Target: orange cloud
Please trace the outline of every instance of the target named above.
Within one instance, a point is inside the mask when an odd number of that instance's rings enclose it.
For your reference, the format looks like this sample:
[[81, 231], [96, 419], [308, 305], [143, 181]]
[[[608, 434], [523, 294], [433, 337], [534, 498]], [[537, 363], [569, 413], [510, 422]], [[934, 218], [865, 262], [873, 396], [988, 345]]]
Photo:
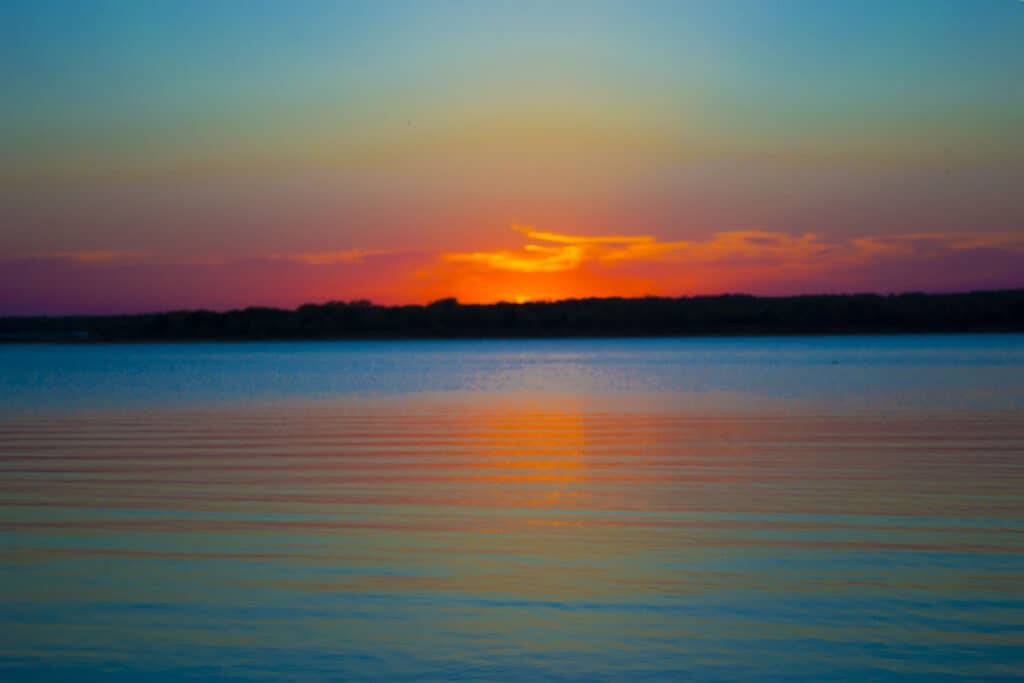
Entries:
[[829, 241], [814, 233], [794, 234], [751, 230], [718, 232], [703, 241], [661, 241], [649, 235], [584, 236], [534, 230], [528, 227], [512, 226], [531, 240], [548, 244], [527, 244], [519, 251], [504, 250], [442, 254], [442, 261], [480, 266], [491, 269], [521, 273], [557, 273], [576, 270], [588, 263], [609, 264], [628, 261], [673, 263], [682, 265], [767, 266], [805, 272], [867, 263], [882, 258], [986, 248], [1024, 252], [1024, 234], [1008, 232], [994, 232], [967, 234], [937, 233], [910, 233], [899, 235], [871, 236], [845, 241]]
[[520, 253], [506, 250], [479, 252], [442, 254], [442, 259], [448, 262], [476, 264], [496, 269], [527, 273], [552, 273], [573, 270], [589, 261], [612, 261], [646, 259], [686, 246], [685, 242], [660, 242], [652, 236], [586, 236], [537, 231], [528, 227], [512, 226], [533, 240], [551, 243], [547, 245], [527, 244]]
[[588, 262], [609, 263], [628, 261], [657, 261], [701, 263], [729, 260], [807, 260], [833, 250], [832, 246], [822, 242], [818, 236], [810, 233], [798, 236], [757, 231], [737, 231], [716, 233], [709, 241], [659, 241], [655, 236], [646, 235], [587, 236], [538, 231], [530, 228], [513, 226], [532, 240], [551, 243], [547, 245], [526, 244], [521, 251], [506, 250], [442, 254], [442, 259], [448, 262], [480, 265], [495, 269], [526, 273], [552, 273], [573, 270]]
[[571, 235], [549, 232], [538, 231], [526, 226], [513, 226], [514, 229], [526, 235], [532, 239], [565, 244], [635, 244], [653, 242], [655, 238], [648, 236], [585, 236]]
[[526, 273], [552, 273], [576, 269], [584, 259], [583, 249], [577, 246], [553, 247], [546, 247], [535, 245], [525, 245], [523, 254], [506, 251], [459, 253], [444, 253], [442, 258], [449, 262], [482, 265], [491, 268]]

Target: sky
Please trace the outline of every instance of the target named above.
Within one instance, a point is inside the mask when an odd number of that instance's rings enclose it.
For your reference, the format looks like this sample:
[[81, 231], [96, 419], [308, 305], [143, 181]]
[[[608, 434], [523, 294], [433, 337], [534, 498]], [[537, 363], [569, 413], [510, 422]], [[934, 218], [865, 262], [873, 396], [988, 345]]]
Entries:
[[358, 299], [390, 304], [421, 303], [452, 296], [467, 303], [603, 296], [939, 291], [1024, 287], [1024, 3], [1019, 0], [720, 0], [546, 2], [123, 0], [5, 0], [0, 15], [0, 314], [114, 313], [200, 308], [219, 309]]

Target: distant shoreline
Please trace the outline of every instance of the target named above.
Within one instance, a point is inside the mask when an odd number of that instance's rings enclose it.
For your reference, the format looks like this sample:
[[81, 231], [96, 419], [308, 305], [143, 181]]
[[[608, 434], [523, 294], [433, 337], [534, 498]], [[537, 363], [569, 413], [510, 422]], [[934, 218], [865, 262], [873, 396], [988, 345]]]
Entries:
[[899, 294], [809, 295], [789, 297], [721, 296], [574, 299], [550, 302], [462, 304], [450, 298], [427, 305], [379, 306], [366, 301], [307, 304], [292, 310], [256, 307], [223, 312], [187, 311], [125, 315], [0, 317], [0, 343], [23, 343], [188, 342], [394, 340], [728, 337], [990, 333], [1024, 332], [1024, 289], [945, 294]]

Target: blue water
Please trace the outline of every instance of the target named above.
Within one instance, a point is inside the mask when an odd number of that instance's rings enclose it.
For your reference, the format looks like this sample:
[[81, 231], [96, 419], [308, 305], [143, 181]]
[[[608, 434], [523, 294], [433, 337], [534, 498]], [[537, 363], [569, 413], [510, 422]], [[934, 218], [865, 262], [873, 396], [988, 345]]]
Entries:
[[628, 392], [685, 394], [708, 398], [727, 393], [746, 402], [768, 399], [807, 400], [831, 407], [874, 408], [880, 401], [895, 407], [1018, 409], [1024, 407], [1024, 334], [998, 335], [935, 335], [603, 340], [206, 343], [202, 344], [0, 345], [0, 410], [13, 411], [54, 408], [103, 408], [144, 405], [182, 405], [273, 400], [463, 392], [485, 395], [531, 392], [541, 394], [602, 395]]
[[717, 681], [1011, 681], [1024, 674], [1024, 339], [1018, 335], [733, 339], [0, 346], [0, 680], [12, 680]]

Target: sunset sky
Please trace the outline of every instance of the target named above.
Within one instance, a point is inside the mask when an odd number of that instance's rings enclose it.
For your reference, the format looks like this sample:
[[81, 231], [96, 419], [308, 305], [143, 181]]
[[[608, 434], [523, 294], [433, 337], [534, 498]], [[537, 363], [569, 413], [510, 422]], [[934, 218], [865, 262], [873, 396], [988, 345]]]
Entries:
[[0, 314], [133, 312], [185, 308], [226, 308], [368, 298], [379, 303], [421, 303], [448, 296], [471, 302], [621, 295], [938, 291], [1024, 286], [1024, 2], [1013, 0], [733, 0], [586, 2], [300, 2], [201, 0], [93, 1], [7, 0], [0, 9]]

